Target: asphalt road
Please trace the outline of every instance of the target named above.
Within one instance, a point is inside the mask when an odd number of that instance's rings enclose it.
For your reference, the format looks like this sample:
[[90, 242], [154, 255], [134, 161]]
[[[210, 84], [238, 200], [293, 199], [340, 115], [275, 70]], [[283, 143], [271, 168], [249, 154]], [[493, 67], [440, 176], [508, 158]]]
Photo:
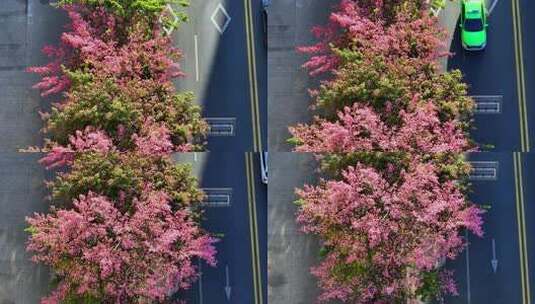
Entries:
[[296, 188], [301, 188], [305, 183], [314, 184], [317, 178], [315, 170], [317, 165], [312, 154], [304, 153], [280, 152], [270, 152], [270, 161], [269, 168], [271, 181], [268, 191], [269, 200], [268, 205], [268, 249], [269, 253], [268, 266], [269, 271], [268, 294], [268, 302], [274, 304], [305, 304], [316, 303], [317, 297], [319, 293], [316, 281], [310, 273], [310, 268], [318, 264], [319, 258], [319, 240], [301, 232], [295, 221], [295, 214], [298, 208], [293, 202], [296, 198], [294, 192]]
[[261, 0], [211, 0], [209, 1], [191, 1], [191, 7], [187, 10], [192, 19], [173, 34], [177, 45], [184, 51], [184, 58], [181, 64], [188, 76], [175, 81], [177, 88], [184, 90], [193, 90], [204, 110], [204, 116], [215, 125], [213, 135], [209, 136], [207, 148], [210, 151], [231, 151], [238, 152], [267, 150], [267, 51], [264, 44], [265, 35], [262, 14]]
[[307, 60], [307, 56], [296, 52], [296, 47], [310, 45], [316, 41], [311, 32], [312, 26], [326, 24], [331, 8], [340, 0], [275, 0], [269, 9], [268, 26], [268, 105], [269, 137], [268, 142], [270, 151], [283, 152], [291, 152], [293, 147], [286, 142], [289, 137], [288, 127], [311, 121], [313, 114], [308, 109], [312, 102], [308, 92], [309, 88], [316, 87], [318, 79], [309, 77], [307, 71], [300, 66]]
[[258, 304], [267, 303], [267, 266], [267, 188], [260, 180], [260, 167], [258, 154], [248, 153], [192, 153], [176, 154], [175, 159], [179, 162], [186, 162], [192, 164], [194, 174], [200, 178], [200, 185], [208, 195], [208, 201], [205, 207], [205, 217], [202, 224], [204, 228], [213, 233], [220, 235], [221, 240], [217, 245], [218, 254], [217, 256], [218, 264], [215, 268], [204, 264], [200, 265], [202, 274], [200, 279], [195, 285], [185, 296], [189, 303], [198, 304], [224, 303], [249, 304]]
[[[193, 303], [263, 303], [267, 297], [265, 285], [267, 281], [266, 218], [266, 188], [259, 181], [257, 156], [246, 158], [244, 151], [253, 150], [253, 129], [265, 141], [267, 127], [258, 128], [251, 122], [255, 120], [264, 126], [266, 122], [260, 113], [266, 113], [265, 49], [263, 49], [260, 22], [260, 1], [255, 1], [250, 9], [254, 35], [250, 35], [251, 51], [253, 42], [257, 53], [248, 55], [244, 1], [222, 1], [232, 19], [225, 32], [211, 45], [205, 43], [203, 32], [198, 37], [198, 48], [201, 56], [208, 56], [213, 47], [214, 65], [199, 59], [202, 68], [198, 87], [189, 87], [204, 93], [205, 113], [208, 117], [234, 116], [237, 122], [234, 137], [209, 137], [208, 149], [240, 152], [205, 157], [210, 166], [197, 168], [204, 187], [228, 187], [232, 189], [232, 204], [228, 207], [207, 207], [205, 225], [208, 230], [223, 233], [222, 241], [218, 244], [220, 265], [216, 268], [203, 267], [202, 287], [197, 285], [190, 296]], [[48, 62], [40, 51], [45, 44], [56, 44], [66, 19], [61, 12], [50, 7], [48, 1], [28, 0], [3, 0], [0, 6], [0, 102], [2, 109], [0, 113], [0, 304], [33, 304], [49, 292], [49, 274], [46, 268], [31, 263], [24, 249], [27, 238], [24, 218], [34, 212], [44, 212], [47, 208], [44, 198], [46, 192], [41, 181], [50, 175], [36, 162], [41, 155], [17, 153], [18, 149], [41, 144], [42, 137], [38, 130], [43, 126], [37, 111], [47, 107], [48, 100], [42, 100], [36, 90], [30, 89], [39, 77], [25, 72], [26, 67]], [[201, 18], [210, 17], [212, 12], [203, 12], [200, 8], [213, 9], [220, 1], [192, 1], [193, 21], [203, 25], [207, 34], [212, 24]], [[253, 59], [256, 64], [257, 99], [251, 94], [253, 74]], [[186, 58], [184, 65], [188, 74], [189, 47], [195, 43], [192, 39], [185, 44]], [[226, 272], [228, 266], [230, 300], [226, 300]], [[255, 119], [250, 108], [259, 108]], [[182, 81], [191, 81], [191, 76]]]
[[[460, 295], [456, 297], [449, 298], [446, 303], [484, 304], [489, 303], [522, 303], [520, 250], [519, 245], [521, 237], [519, 236], [518, 225], [516, 191], [516, 182], [513, 158], [513, 153], [492, 153], [487, 152], [470, 154], [469, 160], [476, 166], [496, 168], [496, 173], [494, 177], [483, 178], [471, 180], [472, 186], [472, 192], [469, 197], [475, 203], [489, 208], [484, 217], [485, 221], [484, 228], [485, 234], [483, 238], [472, 235], [467, 235], [469, 246], [448, 268], [454, 269]], [[492, 263], [493, 258], [497, 261], [495, 272]]]
[[489, 18], [488, 43], [485, 51], [472, 53], [463, 50], [461, 45], [459, 28], [455, 31], [451, 49], [455, 56], [449, 60], [449, 69], [460, 69], [465, 76], [465, 80], [469, 85], [469, 94], [480, 96], [501, 96], [501, 113], [485, 114], [476, 114], [474, 123], [476, 128], [472, 133], [473, 138], [482, 145], [493, 145], [494, 149], [486, 149], [493, 151], [521, 151], [521, 144], [519, 112], [515, 58], [515, 49], [513, 43], [513, 22], [511, 1], [499, 1]]
[[493, 104], [493, 110], [485, 113], [477, 112], [474, 118], [475, 128], [471, 134], [480, 144], [492, 146], [482, 148], [496, 153], [476, 153], [470, 155], [470, 160], [478, 162], [477, 166], [497, 168], [496, 179], [474, 180], [471, 199], [478, 204], [491, 205], [485, 217], [485, 238], [468, 235], [469, 247], [451, 266], [456, 272], [460, 296], [448, 298], [447, 303], [472, 303], [476, 304], [529, 303], [535, 302], [530, 286], [534, 280], [535, 246], [532, 232], [535, 227], [535, 213], [534, 179], [535, 153], [529, 153], [533, 145], [534, 99], [535, 63], [533, 56], [535, 41], [533, 37], [535, 2], [523, 0], [498, 1], [490, 17], [488, 45], [485, 51], [474, 53], [461, 50], [458, 28], [451, 48], [455, 55], [449, 62], [449, 68], [460, 68], [469, 86], [469, 93], [482, 103]]
[[63, 14], [37, 1], [3, 0], [0, 9], [0, 105], [2, 109], [0, 113], [0, 304], [37, 304], [42, 296], [48, 294], [49, 284], [49, 274], [47, 268], [30, 262], [29, 255], [25, 251], [27, 235], [23, 230], [26, 226], [25, 217], [37, 212], [42, 212], [48, 209], [44, 201], [45, 192], [43, 179], [49, 175], [37, 162], [41, 155], [17, 153], [17, 149], [41, 144], [40, 130], [42, 123], [37, 113], [43, 103], [39, 93], [30, 88], [38, 78], [24, 71], [27, 66], [41, 64], [46, 61], [40, 50], [45, 43], [55, 43], [64, 21]]

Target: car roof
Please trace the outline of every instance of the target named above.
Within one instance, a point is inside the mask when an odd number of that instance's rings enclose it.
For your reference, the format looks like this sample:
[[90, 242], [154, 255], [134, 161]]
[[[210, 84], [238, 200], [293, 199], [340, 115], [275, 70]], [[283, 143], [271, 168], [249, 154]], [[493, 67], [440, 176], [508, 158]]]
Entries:
[[467, 0], [463, 3], [465, 3], [465, 17], [468, 18], [481, 18], [482, 16], [482, 1], [480, 0]]

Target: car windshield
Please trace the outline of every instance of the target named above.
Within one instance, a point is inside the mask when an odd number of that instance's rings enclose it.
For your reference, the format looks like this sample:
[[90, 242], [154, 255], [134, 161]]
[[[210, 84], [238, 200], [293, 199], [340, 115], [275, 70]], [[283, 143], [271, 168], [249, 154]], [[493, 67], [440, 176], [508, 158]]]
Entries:
[[480, 31], [483, 29], [483, 25], [481, 19], [466, 19], [464, 23], [464, 27], [466, 31], [475, 32]]

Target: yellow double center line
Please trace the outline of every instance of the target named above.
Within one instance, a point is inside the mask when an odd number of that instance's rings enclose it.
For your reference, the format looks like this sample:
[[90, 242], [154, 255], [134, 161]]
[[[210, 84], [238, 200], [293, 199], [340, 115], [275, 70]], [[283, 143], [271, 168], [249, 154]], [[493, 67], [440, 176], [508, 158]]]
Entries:
[[244, 0], [246, 35], [247, 47], [248, 69], [250, 92], [252, 128], [253, 138], [253, 152], [262, 152], [261, 131], [260, 124], [259, 105], [256, 64], [255, 49], [254, 26], [254, 22], [251, 4], [252, 0]]
[[253, 153], [247, 152], [245, 156], [248, 193], [248, 209], [249, 213], [250, 235], [251, 243], [252, 261], [254, 296], [256, 304], [263, 304], [262, 279], [258, 235], [257, 213], [256, 208], [255, 189], [254, 176], [255, 178], [254, 170]]
[[517, 81], [517, 90], [519, 109], [520, 132], [521, 140], [521, 152], [530, 152], [529, 133], [527, 114], [525, 80], [523, 57], [522, 32], [521, 27], [521, 18], [518, 0], [512, 0], [513, 27], [515, 54], [516, 75]]
[[523, 179], [522, 170], [521, 153], [517, 152], [513, 152], [514, 166], [515, 190], [517, 219], [519, 240], [520, 262], [522, 293], [523, 304], [531, 304], [528, 259], [527, 249], [524, 201], [523, 188]]

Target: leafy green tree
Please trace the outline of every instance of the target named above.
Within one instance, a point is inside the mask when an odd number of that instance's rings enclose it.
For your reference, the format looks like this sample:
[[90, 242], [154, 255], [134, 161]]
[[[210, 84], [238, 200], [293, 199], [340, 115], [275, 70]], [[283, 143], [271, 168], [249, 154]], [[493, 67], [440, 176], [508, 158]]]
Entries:
[[[103, 8], [125, 21], [141, 19], [150, 24], [155, 25], [160, 22], [166, 27], [170, 29], [174, 29], [178, 27], [180, 23], [189, 20], [184, 8], [189, 6], [189, 0], [59, 0], [56, 5], [63, 6], [76, 4], [98, 9]], [[169, 5], [173, 8], [173, 14], [165, 13]]]
[[67, 145], [71, 134], [78, 130], [82, 130], [89, 126], [105, 131], [113, 140], [118, 149], [122, 151], [135, 147], [132, 136], [141, 133], [148, 117], [168, 130], [173, 146], [178, 147], [188, 144], [192, 146], [188, 150], [203, 150], [203, 140], [208, 128], [206, 123], [201, 116], [201, 108], [193, 103], [194, 97], [191, 92], [175, 93], [169, 83], [162, 83], [149, 79], [145, 80], [133, 79], [121, 84], [118, 80], [109, 76], [79, 72], [70, 72], [71, 88], [66, 95], [66, 102], [58, 106], [53, 106], [50, 114], [45, 115], [45, 131], [52, 141], [60, 145]]
[[196, 179], [191, 174], [191, 169], [189, 165], [181, 164], [174, 164], [169, 157], [151, 157], [134, 153], [121, 153], [112, 151], [107, 153], [86, 151], [82, 153], [75, 153], [72, 164], [67, 172], [59, 173], [55, 180], [48, 184], [51, 191], [51, 201], [55, 206], [70, 207], [74, 199], [89, 192], [97, 193], [120, 203], [118, 207], [124, 211], [130, 209], [132, 205], [132, 198], [141, 196], [147, 183], [153, 185], [155, 191], [163, 191], [169, 194], [171, 203], [174, 208], [180, 208], [194, 205], [203, 199], [204, 194], [198, 187]]

